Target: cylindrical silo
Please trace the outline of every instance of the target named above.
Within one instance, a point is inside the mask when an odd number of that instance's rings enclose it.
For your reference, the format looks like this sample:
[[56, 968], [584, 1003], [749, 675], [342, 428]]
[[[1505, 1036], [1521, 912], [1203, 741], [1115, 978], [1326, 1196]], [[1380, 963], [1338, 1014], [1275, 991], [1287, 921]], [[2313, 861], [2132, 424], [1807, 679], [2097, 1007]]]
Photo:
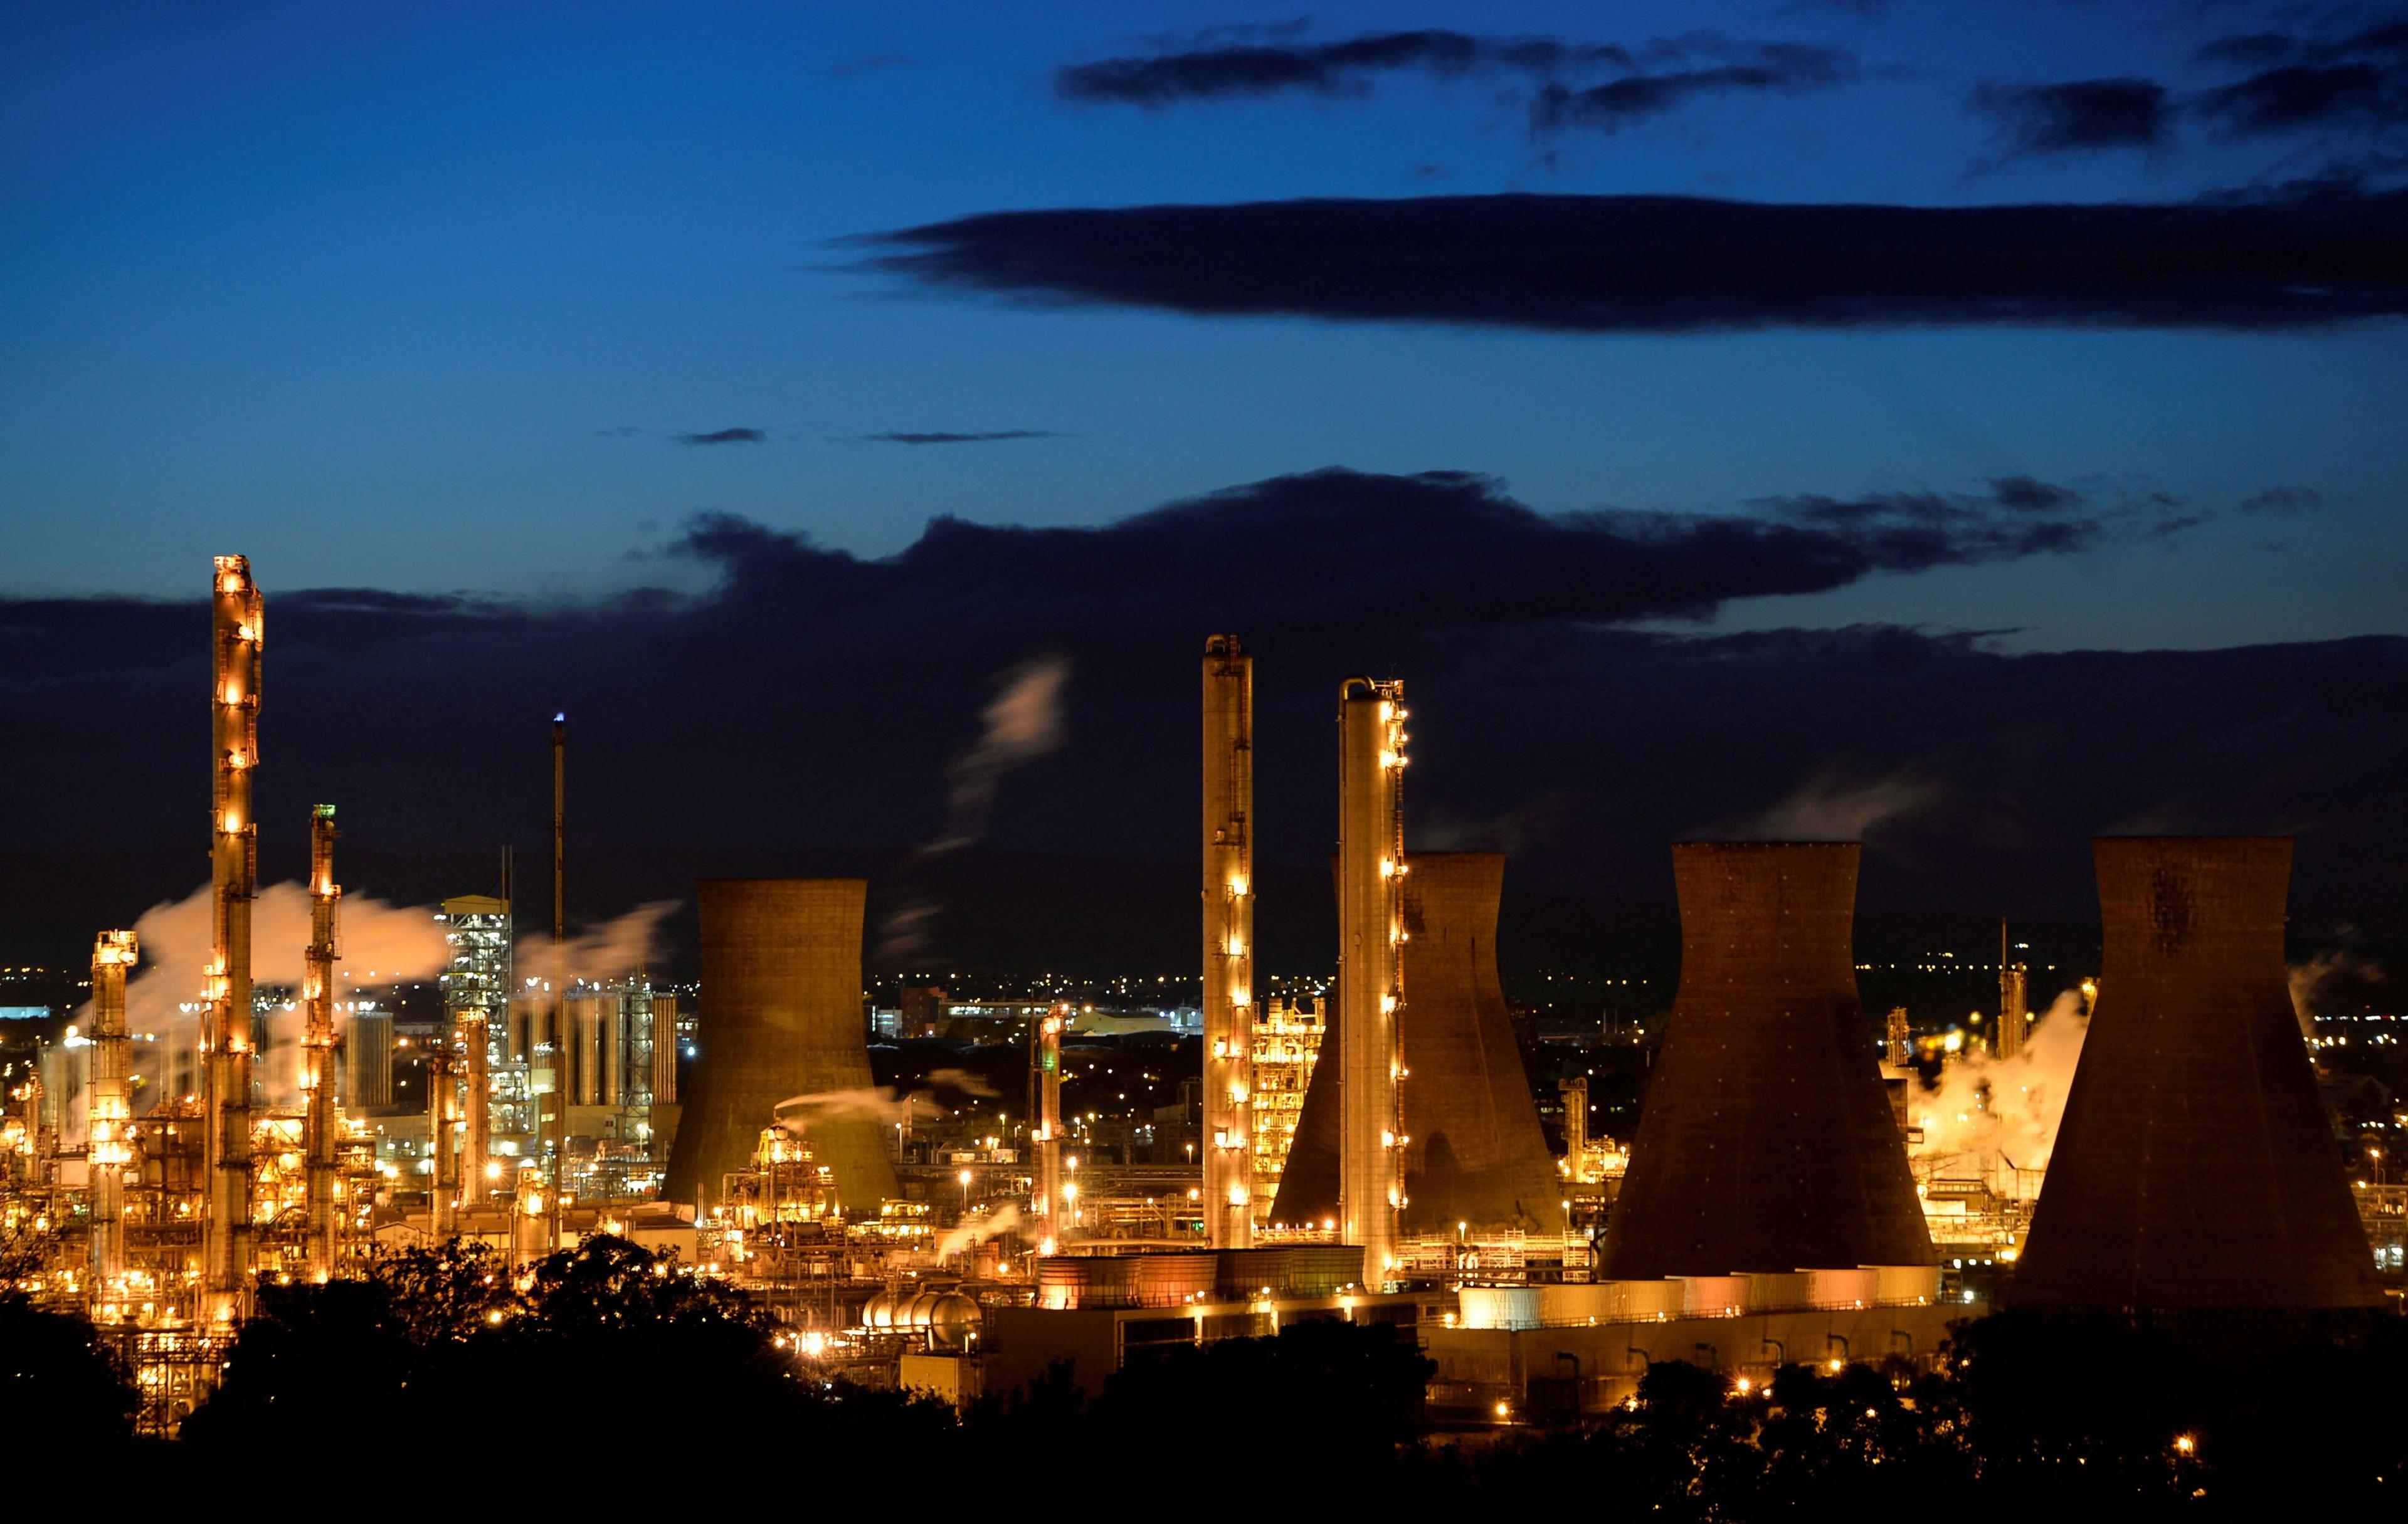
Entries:
[[2093, 844], [2105, 933], [2099, 995], [2011, 1295], [2019, 1303], [2139, 1308], [2300, 1310], [2379, 1304], [2383, 1297], [2289, 996], [2283, 934], [2292, 844], [2287, 838], [2101, 838]]
[[[867, 883], [858, 879], [717, 879], [699, 882], [702, 980], [695, 1061], [665, 1186], [666, 1199], [693, 1203], [701, 1190], [716, 1201], [724, 1175], [747, 1167], [760, 1132], [786, 1102], [804, 1101], [785, 1113], [805, 1126], [815, 1159], [830, 1169], [844, 1211], [875, 1214], [881, 1202], [896, 1195], [895, 1175], [882, 1123], [859, 1104], [873, 1085], [863, 1022], [861, 953]], [[838, 1096], [852, 1104], [810, 1104]]]
[[1903, 1147], [1878, 1070], [1879, 1047], [1860, 1005], [1851, 949], [1858, 847], [1849, 843], [1684, 843], [1672, 847], [1682, 925], [1681, 983], [1602, 1252], [1601, 1275], [1617, 1280], [1935, 1263], [1935, 1258]]

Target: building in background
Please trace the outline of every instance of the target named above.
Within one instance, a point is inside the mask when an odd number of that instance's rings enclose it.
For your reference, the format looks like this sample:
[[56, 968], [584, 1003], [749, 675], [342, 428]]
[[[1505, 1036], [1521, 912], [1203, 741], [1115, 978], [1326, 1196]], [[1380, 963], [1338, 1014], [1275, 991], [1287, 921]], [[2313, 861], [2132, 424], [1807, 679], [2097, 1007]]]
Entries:
[[1250, 1121], [1254, 1133], [1254, 1204], [1257, 1228], [1268, 1222], [1302, 1112], [1304, 1098], [1321, 1050], [1324, 1030], [1321, 1004], [1326, 997], [1297, 996], [1293, 998], [1270, 997], [1253, 1028], [1253, 1096]]

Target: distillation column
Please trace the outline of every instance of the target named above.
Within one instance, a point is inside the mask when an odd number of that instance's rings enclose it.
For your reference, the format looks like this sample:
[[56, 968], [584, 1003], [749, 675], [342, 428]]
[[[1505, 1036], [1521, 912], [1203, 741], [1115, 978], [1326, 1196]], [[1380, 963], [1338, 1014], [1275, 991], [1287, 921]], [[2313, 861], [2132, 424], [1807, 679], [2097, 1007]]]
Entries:
[[547, 1245], [554, 1253], [567, 1246], [564, 1228], [564, 1204], [568, 1193], [567, 1048], [565, 998], [566, 988], [565, 914], [565, 780], [566, 723], [564, 711], [556, 713], [552, 725], [552, 958], [550, 1004], [554, 1073], [551, 1135], [553, 1164], [549, 1204]]
[[1040, 1252], [1049, 1252], [1072, 1241], [1074, 1219], [1063, 1189], [1060, 1048], [1067, 1007], [1058, 1007], [1038, 1021], [1035, 1033], [1037, 1083], [1038, 1214], [1041, 1220]]
[[1251, 1116], [1254, 986], [1252, 805], [1253, 661], [1233, 636], [1214, 635], [1208, 642], [1203, 665], [1203, 829], [1202, 833], [1204, 1128], [1207, 1144], [1202, 1191], [1211, 1247], [1248, 1248], [1253, 1239], [1254, 1132]]
[[428, 1089], [430, 1172], [429, 1184], [429, 1235], [437, 1245], [449, 1241], [456, 1232], [455, 1205], [458, 1189], [458, 1157], [455, 1150], [460, 1062], [454, 1048], [454, 1033], [441, 1033], [431, 1046], [426, 1067]]
[[1398, 1216], [1402, 1204], [1398, 1023], [1403, 995], [1401, 970], [1404, 861], [1401, 796], [1404, 733], [1401, 683], [1357, 677], [1341, 683], [1340, 718], [1341, 762], [1339, 867], [1340, 908], [1340, 1241], [1363, 1247], [1363, 1284], [1377, 1290], [1393, 1278]]
[[485, 1009], [472, 1008], [459, 1012], [456, 1022], [463, 1099], [460, 1180], [463, 1205], [480, 1205], [489, 1189], [488, 1166], [491, 1154], [491, 1114], [490, 1019]]
[[338, 1212], [336, 1202], [337, 1130], [332, 1078], [336, 1038], [334, 1018], [334, 966], [337, 954], [337, 915], [341, 890], [334, 880], [335, 805], [322, 803], [312, 807], [309, 891], [313, 924], [304, 987], [305, 1028], [302, 1081], [305, 1092], [306, 1252], [308, 1275], [322, 1281], [332, 1277], [338, 1257]]
[[2002, 918], [2000, 924], [2000, 995], [1998, 1023], [1993, 1039], [1993, 1056], [2001, 1061], [2015, 1058], [2021, 1050], [2028, 1019], [2028, 970], [2025, 964], [2012, 961], [2007, 923]]
[[251, 1290], [252, 1185], [251, 1098], [252, 1056], [251, 905], [256, 893], [256, 838], [251, 779], [257, 762], [257, 720], [262, 668], [264, 607], [245, 556], [216, 557], [213, 602], [213, 958], [208, 973], [204, 1038], [207, 1092], [205, 1147], [209, 1181], [205, 1209], [203, 1285], [210, 1316], [224, 1321], [247, 1312]]
[[138, 950], [136, 933], [126, 929], [100, 933], [93, 952], [91, 1077], [87, 1091], [89, 1145], [88, 1159], [91, 1218], [90, 1265], [95, 1295], [126, 1270], [122, 1220], [124, 1171], [131, 1162], [130, 1042], [126, 1025], [125, 981]]

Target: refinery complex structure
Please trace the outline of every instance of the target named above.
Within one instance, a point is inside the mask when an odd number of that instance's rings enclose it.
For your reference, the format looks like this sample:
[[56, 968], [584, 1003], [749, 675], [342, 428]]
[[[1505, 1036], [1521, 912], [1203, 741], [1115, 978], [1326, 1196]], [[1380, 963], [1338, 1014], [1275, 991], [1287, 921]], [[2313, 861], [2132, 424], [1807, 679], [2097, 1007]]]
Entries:
[[[1068, 1360], [1087, 1384], [1149, 1351], [1327, 1317], [1408, 1325], [1437, 1366], [1431, 1411], [1479, 1422], [1595, 1414], [1627, 1398], [1652, 1360], [1766, 1371], [1796, 1360], [1929, 1359], [2006, 1265], [2017, 1302], [2149, 1309], [2332, 1310], [2378, 1305], [2376, 1267], [2284, 987], [2287, 841], [2104, 839], [2096, 846], [2106, 942], [2093, 1027], [2043, 1181], [1937, 1174], [1909, 1154], [1919, 1127], [1904, 1013], [1878, 1038], [1861, 1005], [1850, 950], [1859, 850], [1831, 842], [1674, 845], [1684, 966], [1641, 1122], [1627, 1143], [1591, 1134], [1586, 1080], [1562, 1084], [1561, 1154], [1551, 1149], [1498, 979], [1496, 939], [1506, 862], [1498, 854], [1408, 852], [1404, 685], [1358, 676], [1338, 685], [1337, 978], [1327, 990], [1269, 996], [1256, 970], [1254, 658], [1233, 635], [1212, 636], [1202, 660], [1201, 1023], [1195, 1146], [1184, 1158], [1105, 1160], [1063, 1100], [1070, 1008], [1031, 1010], [1022, 1121], [942, 1132], [873, 1078], [864, 1006], [862, 879], [710, 879], [698, 885], [702, 980], [691, 1004], [635, 968], [572, 967], [565, 920], [566, 717], [554, 719], [550, 938], [520, 944], [508, 863], [497, 893], [444, 902], [440, 1017], [407, 1033], [368, 991], [343, 990], [336, 806], [309, 812], [308, 928], [290, 1087], [261, 1074], [262, 1022], [279, 997], [254, 983], [264, 602], [243, 557], [218, 558], [213, 590], [210, 953], [187, 1037], [129, 1031], [127, 983], [143, 953], [134, 931], [97, 931], [87, 1026], [9, 1093], [0, 1211], [37, 1259], [24, 1284], [124, 1341], [161, 1431], [202, 1397], [263, 1278], [340, 1278], [387, 1247], [476, 1238], [520, 1268], [595, 1233], [634, 1238], [752, 1289], [797, 1332], [792, 1346], [835, 1374], [968, 1400]], [[2002, 933], [1994, 1058], [2010, 1062], [2032, 1041], [2027, 979]], [[402, 1099], [397, 1054], [424, 1093]]]

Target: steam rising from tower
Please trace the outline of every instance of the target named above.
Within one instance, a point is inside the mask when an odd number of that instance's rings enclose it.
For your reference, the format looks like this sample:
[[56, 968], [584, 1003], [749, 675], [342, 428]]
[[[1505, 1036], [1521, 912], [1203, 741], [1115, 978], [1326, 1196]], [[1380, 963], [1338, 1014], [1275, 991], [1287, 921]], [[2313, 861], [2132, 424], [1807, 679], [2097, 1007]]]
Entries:
[[1391, 1279], [1403, 1200], [1401, 1164], [1404, 1143], [1399, 1104], [1398, 1019], [1404, 998], [1399, 947], [1404, 933], [1401, 779], [1405, 760], [1401, 682], [1349, 677], [1340, 687], [1340, 833], [1339, 846], [1340, 1066], [1340, 1239], [1362, 1247], [1364, 1285], [1376, 1289]]
[[251, 1265], [251, 1090], [252, 1051], [251, 907], [257, 882], [256, 833], [252, 804], [264, 638], [264, 602], [242, 555], [216, 557], [213, 600], [213, 955], [208, 976], [203, 1044], [207, 1058], [208, 1105], [205, 1147], [210, 1179], [205, 1212], [203, 1282], [211, 1314], [221, 1319], [239, 1316], [248, 1306]]
[[1233, 636], [1214, 635], [1208, 641], [1203, 664], [1203, 839], [1202, 844], [1204, 1125], [1207, 1143], [1202, 1190], [1211, 1247], [1248, 1248], [1253, 1241], [1253, 1128], [1251, 1118], [1254, 976], [1252, 800], [1253, 661]]
[[2284, 920], [2292, 843], [2285, 838], [2103, 838], [2093, 843], [2105, 934], [2099, 995], [2013, 1290], [2016, 1303], [2141, 1308], [2298, 1310], [2372, 1305], [2382, 1301], [2368, 1241], [2354, 1204], [2289, 998], [2284, 952]]

